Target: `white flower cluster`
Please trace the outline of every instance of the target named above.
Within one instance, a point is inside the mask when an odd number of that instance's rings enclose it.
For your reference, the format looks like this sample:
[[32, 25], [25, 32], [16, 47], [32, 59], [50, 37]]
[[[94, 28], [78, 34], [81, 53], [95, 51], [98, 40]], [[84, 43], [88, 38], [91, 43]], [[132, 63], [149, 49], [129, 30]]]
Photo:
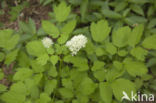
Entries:
[[44, 37], [42, 40], [42, 42], [45, 48], [49, 48], [53, 43], [52, 39], [48, 37]]
[[82, 34], [80, 34], [75, 36], [71, 39], [72, 40], [67, 41], [66, 45], [72, 53], [71, 52], [72, 55], [76, 55], [78, 51], [82, 48], [84, 48], [87, 42], [87, 38]]

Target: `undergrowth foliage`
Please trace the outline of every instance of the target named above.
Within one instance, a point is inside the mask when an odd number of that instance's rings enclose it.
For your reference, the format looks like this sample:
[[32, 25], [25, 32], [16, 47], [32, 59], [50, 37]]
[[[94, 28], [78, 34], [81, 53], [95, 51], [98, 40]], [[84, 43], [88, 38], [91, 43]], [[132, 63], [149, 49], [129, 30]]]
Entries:
[[[131, 92], [141, 91], [141, 93], [154, 93], [156, 81], [154, 81], [156, 60], [156, 34], [153, 24], [146, 26], [142, 18], [143, 22], [132, 23], [131, 19], [127, 18], [123, 21], [131, 24], [126, 25], [120, 22], [116, 25], [112, 25], [112, 22], [108, 18], [115, 20], [126, 16], [129, 10], [124, 11], [123, 16], [106, 8], [106, 1], [101, 12], [106, 18], [102, 18], [98, 13], [93, 15], [98, 15], [99, 18], [95, 20], [90, 18], [86, 19], [86, 10], [89, 0], [84, 0], [81, 7], [81, 19], [71, 12], [72, 10], [71, 6], [65, 2], [61, 2], [57, 5], [53, 5], [53, 13], [48, 14], [53, 17], [51, 20], [42, 20], [40, 29], [36, 31], [35, 22], [31, 19], [27, 22], [29, 23], [19, 22], [19, 31], [15, 31], [11, 29], [0, 30], [0, 77], [1, 81], [0, 88], [0, 103], [119, 103], [123, 102], [127, 103], [126, 100], [122, 101], [123, 91], [126, 92], [129, 97], [131, 97]], [[131, 5], [132, 10], [140, 15], [145, 15], [140, 6], [136, 5]], [[122, 2], [122, 7], [117, 6], [114, 11], [120, 11], [127, 6], [126, 2]], [[89, 22], [89, 26], [80, 27], [79, 22], [85, 22]], [[11, 67], [11, 73], [6, 73], [7, 69], [10, 70]], [[4, 82], [5, 79], [9, 84], [7, 86]], [[74, 5], [72, 0], [69, 2]], [[130, 2], [139, 2], [138, 0]], [[94, 5], [100, 5], [100, 2]], [[148, 30], [153, 27], [152, 31]], [[91, 1], [92, 5], [95, 2]], [[52, 0], [46, 2], [53, 2]], [[136, 25], [129, 25], [132, 24]]]

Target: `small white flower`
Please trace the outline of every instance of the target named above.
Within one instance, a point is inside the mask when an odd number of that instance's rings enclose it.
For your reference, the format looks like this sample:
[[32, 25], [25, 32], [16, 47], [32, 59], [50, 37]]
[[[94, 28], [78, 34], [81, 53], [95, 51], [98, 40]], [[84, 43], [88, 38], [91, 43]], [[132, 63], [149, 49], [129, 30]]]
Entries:
[[49, 48], [53, 43], [52, 39], [48, 37], [44, 37], [42, 40], [42, 42], [45, 48]]
[[78, 51], [82, 48], [84, 48], [87, 42], [87, 38], [82, 34], [80, 34], [75, 36], [71, 39], [72, 40], [67, 41], [66, 45], [72, 53], [71, 52], [72, 55], [76, 55]]

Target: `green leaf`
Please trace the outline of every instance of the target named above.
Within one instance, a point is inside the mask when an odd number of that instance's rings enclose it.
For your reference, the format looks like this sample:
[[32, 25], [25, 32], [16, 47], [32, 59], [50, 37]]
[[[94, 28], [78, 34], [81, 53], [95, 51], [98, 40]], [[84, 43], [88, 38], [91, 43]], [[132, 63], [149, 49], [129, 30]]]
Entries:
[[106, 17], [114, 19], [118, 19], [122, 17], [119, 13], [113, 11], [108, 9], [102, 9], [102, 14]]
[[86, 58], [78, 57], [74, 57], [70, 55], [69, 55], [65, 57], [64, 60], [64, 61], [69, 63], [73, 63], [75, 67], [77, 67], [79, 71], [85, 71], [89, 69], [88, 64], [88, 62]]
[[123, 57], [127, 55], [128, 53], [128, 51], [124, 50], [119, 50], [118, 53], [119, 56]]
[[64, 25], [62, 29], [61, 27], [61, 33], [62, 33], [60, 38], [58, 39], [58, 43], [62, 44], [66, 42], [68, 39], [68, 38], [74, 29], [76, 25], [76, 20], [72, 20], [68, 22], [66, 22], [68, 23]]
[[117, 48], [111, 43], [109, 43], [109, 42], [105, 44], [105, 47], [107, 48], [105, 48], [107, 52], [111, 54], [112, 55], [113, 55], [117, 52]]
[[131, 30], [128, 26], [124, 26], [126, 27], [122, 27], [118, 29], [116, 30], [118, 31], [114, 31], [112, 36], [113, 44], [118, 47], [123, 47], [127, 45], [129, 37]]
[[52, 66], [48, 72], [48, 75], [54, 77], [56, 77], [58, 74], [55, 66]]
[[33, 72], [38, 73], [40, 73], [44, 71], [45, 69], [46, 68], [42, 65], [37, 62], [39, 61], [33, 60], [32, 59], [31, 64], [30, 62]]
[[72, 20], [70, 21], [69, 21], [65, 24], [61, 30], [61, 33], [64, 34], [68, 34], [69, 36], [70, 32], [71, 34], [74, 29], [76, 25], [76, 20]]
[[39, 56], [43, 54], [46, 54], [46, 50], [41, 41], [35, 40], [33, 41], [28, 42], [26, 46], [27, 52], [31, 55], [35, 56]]
[[52, 55], [50, 58], [51, 63], [55, 66], [59, 59], [60, 58], [56, 55]]
[[156, 44], [155, 46], [156, 42], [156, 35], [155, 34], [150, 36], [149, 36], [145, 38], [142, 44], [143, 46], [144, 47], [148, 49], [156, 49]]
[[128, 39], [128, 44], [133, 47], [137, 44], [139, 43], [143, 33], [144, 27], [145, 26], [141, 24], [137, 26], [132, 30], [132, 31]]
[[73, 91], [71, 89], [65, 88], [61, 88], [60, 87], [59, 92], [62, 96], [64, 98], [72, 98], [73, 96]]
[[0, 67], [0, 79], [1, 81], [4, 77], [5, 76], [2, 69]]
[[113, 82], [113, 80], [115, 80], [117, 78], [121, 77], [125, 71], [126, 70], [122, 70], [120, 71], [116, 69], [112, 68], [113, 69], [109, 68], [110, 69], [106, 70], [106, 74], [105, 77], [106, 75], [106, 80], [109, 82]]
[[105, 80], [106, 78], [106, 70], [104, 69], [99, 69], [101, 70], [94, 71], [94, 73], [93, 74], [96, 79], [101, 82]]
[[4, 92], [8, 89], [7, 88], [5, 85], [1, 84], [0, 85], [0, 93]]
[[112, 103], [112, 98], [113, 92], [110, 84], [106, 82], [103, 82], [99, 84], [100, 94], [102, 100], [106, 103]]
[[24, 83], [20, 82], [16, 82], [18, 83], [14, 83], [11, 87], [10, 90], [19, 94], [26, 95], [27, 95], [27, 89]]
[[4, 63], [8, 65], [12, 63], [14, 61], [15, 61], [16, 58], [19, 50], [17, 49], [11, 52], [6, 55], [5, 62]]
[[68, 79], [65, 78], [63, 79], [62, 80], [62, 84], [65, 88], [72, 89], [73, 88], [72, 85], [73, 87], [71, 79], [67, 78]]
[[130, 81], [126, 79], [122, 78], [121, 78], [119, 79], [118, 79], [113, 82], [112, 82], [111, 86], [113, 90], [113, 93], [115, 97], [118, 101], [122, 101], [123, 93], [124, 92], [130, 97], [131, 97], [131, 93], [133, 90], [134, 95], [136, 91], [135, 87], [136, 88], [134, 84], [135, 83], [133, 83]]
[[97, 56], [107, 55], [106, 54], [108, 53], [104, 50], [105, 49], [101, 47], [97, 47], [95, 52]]
[[[56, 19], [58, 22], [62, 22], [66, 20], [71, 10], [70, 6], [67, 6], [65, 2], [61, 2], [57, 7], [55, 4], [54, 8], [53, 8]], [[63, 9], [63, 13], [62, 11]]]
[[42, 27], [45, 32], [53, 38], [57, 38], [58, 37], [60, 33], [57, 27], [49, 21], [43, 20], [42, 23]]
[[5, 49], [9, 51], [10, 50], [14, 48], [17, 44], [19, 40], [19, 38], [20, 38], [18, 34], [12, 35], [13, 34], [13, 30], [9, 29], [4, 29], [6, 30], [0, 30], [0, 47]]
[[36, 32], [36, 25], [34, 21], [30, 18], [29, 19], [29, 26], [31, 30], [31, 31], [34, 35]]
[[116, 69], [120, 71], [121, 70], [123, 69], [123, 63], [122, 63], [118, 61], [113, 61], [113, 65]]
[[91, 69], [92, 71], [96, 71], [100, 69], [103, 69], [105, 64], [104, 62], [100, 61], [95, 61], [92, 68]]
[[83, 21], [85, 19], [88, 7], [88, 2], [89, 4], [88, 0], [83, 0], [81, 3], [80, 8], [80, 12], [82, 20]]
[[51, 94], [56, 87], [57, 86], [57, 82], [54, 78], [53, 80], [47, 80], [44, 88], [44, 92], [48, 94], [49, 96]]
[[46, 93], [41, 93], [40, 95], [40, 99], [38, 99], [37, 103], [48, 103], [52, 100], [51, 99]]
[[91, 33], [93, 40], [97, 42], [101, 42], [105, 40], [108, 36], [111, 30], [112, 29], [108, 26], [108, 22], [105, 20], [101, 20], [96, 23], [92, 22], [91, 26], [90, 27]]
[[0, 52], [0, 62], [4, 60], [5, 56], [6, 55], [2, 52]]
[[142, 61], [146, 60], [145, 59], [145, 57], [148, 53], [148, 51], [140, 47], [135, 47], [137, 48], [133, 48], [130, 53], [132, 53], [130, 54], [139, 60]]
[[41, 55], [37, 58], [37, 60], [38, 64], [43, 65], [45, 65], [49, 59], [49, 58], [48, 54], [43, 54]]
[[10, 92], [5, 92], [2, 96], [1, 94], [1, 98], [0, 96], [1, 100], [5, 102], [6, 103], [23, 103], [25, 100], [25, 96], [22, 94], [17, 93], [13, 91], [8, 91]]
[[141, 76], [145, 75], [148, 71], [148, 70], [144, 63], [142, 62], [137, 61], [127, 60], [126, 62], [125, 60], [124, 67], [130, 75], [135, 77], [136, 76]]
[[135, 5], [133, 3], [130, 7], [132, 10], [133, 11], [136, 13], [141, 15], [144, 16], [144, 12], [142, 8], [143, 7], [138, 6], [140, 5]]
[[125, 9], [125, 7], [129, 4], [126, 2], [121, 2], [117, 3], [117, 5], [115, 7], [115, 11], [117, 12]]
[[98, 85], [94, 83], [90, 78], [87, 77], [83, 79], [78, 89], [80, 92], [81, 93], [84, 95], [89, 95], [94, 92], [97, 86]]
[[19, 68], [15, 74], [13, 78], [13, 80], [18, 80], [22, 81], [32, 76], [32, 70], [28, 68]]
[[28, 67], [30, 64], [30, 59], [26, 54], [25, 52], [21, 51], [20, 51], [17, 58], [18, 64], [19, 66], [24, 67]]

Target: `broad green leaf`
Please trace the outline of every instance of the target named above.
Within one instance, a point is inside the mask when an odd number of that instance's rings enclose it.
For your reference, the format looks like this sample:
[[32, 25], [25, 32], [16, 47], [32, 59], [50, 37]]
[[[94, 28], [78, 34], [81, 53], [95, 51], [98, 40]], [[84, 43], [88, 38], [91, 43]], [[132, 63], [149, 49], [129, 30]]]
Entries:
[[54, 48], [51, 47], [46, 49], [48, 54], [52, 55], [53, 53], [54, 55], [55, 50], [54, 52]]
[[106, 55], [107, 53], [104, 48], [98, 47], [97, 47], [95, 51], [96, 55], [99, 56]]
[[9, 51], [10, 50], [14, 48], [17, 44], [19, 40], [19, 38], [20, 38], [18, 34], [11, 35], [13, 34], [13, 30], [9, 29], [4, 29], [6, 30], [0, 30], [0, 47], [5, 49]]
[[18, 83], [14, 83], [11, 87], [10, 90], [19, 94], [26, 95], [27, 95], [27, 89], [24, 83], [20, 82], [16, 82]]
[[106, 69], [99, 69], [101, 70], [94, 71], [94, 73], [93, 74], [96, 79], [101, 82], [105, 80], [106, 78]]
[[11, 52], [6, 55], [5, 62], [4, 63], [8, 65], [12, 63], [14, 61], [15, 61], [18, 54], [18, 51], [20, 50], [17, 49]]
[[122, 70], [123, 68], [123, 63], [122, 63], [118, 61], [113, 61], [113, 66], [118, 70]]
[[64, 61], [69, 63], [73, 63], [74, 66], [78, 68], [79, 71], [85, 71], [89, 69], [88, 64], [88, 62], [86, 58], [79, 57], [75, 57], [70, 55], [68, 57], [67, 55], [64, 59]]
[[94, 92], [97, 86], [98, 85], [94, 83], [90, 78], [87, 77], [83, 79], [78, 89], [80, 92], [81, 93], [84, 95], [89, 95]]
[[40, 73], [33, 75], [33, 78], [32, 79], [34, 80], [34, 84], [37, 85], [39, 84], [43, 76], [43, 74], [41, 73]]
[[22, 94], [17, 93], [13, 91], [8, 91], [10, 92], [4, 92], [6, 93], [2, 94], [0, 98], [2, 98], [0, 99], [6, 103], [23, 103], [24, 102], [26, 97]]
[[132, 30], [132, 31], [128, 39], [128, 44], [133, 47], [137, 44], [139, 43], [143, 33], [144, 27], [145, 26], [141, 24], [137, 26]]
[[148, 51], [140, 47], [135, 47], [137, 48], [133, 48], [130, 53], [132, 53], [130, 54], [139, 60], [142, 61], [146, 60], [145, 59], [146, 54], [147, 56]]
[[112, 55], [113, 55], [117, 52], [117, 48], [111, 43], [106, 43], [105, 46], [106, 51]]
[[118, 53], [119, 56], [123, 57], [127, 55], [128, 53], [128, 51], [124, 50], [119, 50]]
[[41, 55], [37, 58], [37, 60], [38, 64], [43, 65], [45, 65], [49, 59], [49, 58], [48, 54], [43, 54]]
[[91, 26], [90, 27], [91, 33], [93, 40], [97, 42], [101, 42], [105, 40], [108, 36], [111, 30], [111, 27], [108, 26], [108, 22], [105, 20], [101, 20], [96, 23], [92, 22]]
[[39, 61], [33, 60], [29, 62], [32, 62], [30, 63], [32, 68], [33, 72], [37, 73], [41, 73], [42, 72], [45, 70], [45, 67], [42, 65], [37, 62]]
[[124, 66], [124, 67], [130, 75], [135, 77], [136, 76], [141, 76], [145, 75], [148, 71], [147, 67], [146, 66], [143, 62], [135, 61], [127, 60], [129, 61], [125, 61]]
[[51, 100], [52, 99], [48, 96], [49, 95], [45, 93], [41, 93], [40, 96], [40, 97], [37, 102], [38, 103], [49, 103]]
[[61, 30], [61, 33], [64, 34], [68, 34], [69, 36], [70, 32], [71, 34], [74, 29], [76, 25], [76, 20], [72, 20], [70, 21], [69, 21], [65, 24]]
[[32, 70], [28, 68], [18, 68], [18, 69], [14, 76], [13, 75], [13, 80], [19, 81], [18, 80], [22, 81], [32, 76]]
[[144, 47], [148, 49], [156, 49], [156, 34], [152, 35], [148, 37], [145, 38], [142, 44], [143, 46]]
[[57, 63], [59, 59], [60, 58], [56, 55], [52, 55], [50, 58], [50, 62], [55, 66]]
[[60, 32], [59, 31], [57, 27], [49, 21], [43, 20], [42, 23], [42, 27], [46, 34], [47, 33], [49, 35], [53, 38], [57, 38], [58, 37]]
[[67, 25], [66, 23], [61, 30], [61, 34], [62, 33], [60, 38], [58, 40], [59, 43], [62, 44], [66, 42], [71, 33], [74, 29], [76, 25], [76, 20], [72, 20], [68, 22], [67, 21]]
[[96, 71], [100, 69], [103, 69], [105, 64], [104, 62], [100, 61], [96, 61], [93, 63], [93, 67], [91, 69], [92, 71]]
[[65, 88], [72, 89], [73, 87], [72, 88], [72, 83], [71, 79], [66, 78], [68, 79], [65, 78], [63, 79], [62, 80], [62, 84]]
[[19, 66], [24, 67], [28, 67], [30, 64], [30, 59], [26, 54], [25, 52], [21, 51], [20, 51], [17, 58], [18, 64]]
[[78, 101], [78, 103], [88, 103], [89, 101], [89, 97], [81, 94], [79, 94], [77, 95]]
[[121, 77], [125, 71], [126, 70], [120, 70], [120, 71], [114, 68], [108, 68], [110, 69], [106, 70], [106, 75], [105, 76], [107, 81], [109, 82], [113, 82], [113, 80], [115, 80], [117, 78]]
[[110, 84], [106, 82], [101, 82], [99, 85], [100, 93], [101, 99], [106, 103], [112, 103], [112, 96], [113, 94], [112, 89]]
[[31, 98], [34, 99], [38, 99], [39, 97], [40, 92], [38, 87], [37, 86], [33, 86], [30, 91]]
[[88, 40], [87, 44], [86, 45], [85, 50], [87, 53], [88, 54], [93, 54], [95, 50], [95, 46], [94, 45], [91, 41], [92, 40]]
[[57, 82], [54, 78], [53, 80], [47, 80], [44, 87], [44, 92], [48, 94], [48, 95], [52, 95], [51, 94], [56, 87], [57, 86]]
[[131, 95], [132, 91], [135, 95], [136, 90], [135, 88], [136, 88], [133, 82], [132, 82], [128, 80], [123, 78], [119, 78], [121, 79], [118, 79], [113, 82], [112, 82], [111, 86], [113, 90], [113, 93], [115, 97], [118, 101], [122, 101], [123, 93], [124, 92], [128, 95], [131, 100]]
[[61, 88], [60, 87], [59, 92], [63, 98], [72, 98], [73, 96], [73, 91], [71, 89], [65, 88]]
[[48, 75], [54, 77], [56, 77], [58, 74], [55, 66], [51, 66], [50, 70], [48, 71]]
[[[64, 2], [61, 2], [60, 4], [56, 6], [56, 4], [53, 9], [54, 11], [55, 17], [58, 22], [62, 22], [66, 20], [71, 10], [70, 6], [66, 6], [68, 5]], [[63, 11], [63, 12], [62, 13], [62, 11]]]
[[26, 46], [27, 52], [31, 55], [35, 56], [39, 56], [43, 54], [46, 54], [46, 50], [41, 41], [35, 40], [33, 41], [28, 42]]
[[114, 31], [112, 36], [113, 44], [118, 47], [123, 47], [127, 45], [129, 37], [131, 30], [128, 26], [124, 26], [126, 27], [122, 27], [118, 29], [116, 30], [118, 31]]

